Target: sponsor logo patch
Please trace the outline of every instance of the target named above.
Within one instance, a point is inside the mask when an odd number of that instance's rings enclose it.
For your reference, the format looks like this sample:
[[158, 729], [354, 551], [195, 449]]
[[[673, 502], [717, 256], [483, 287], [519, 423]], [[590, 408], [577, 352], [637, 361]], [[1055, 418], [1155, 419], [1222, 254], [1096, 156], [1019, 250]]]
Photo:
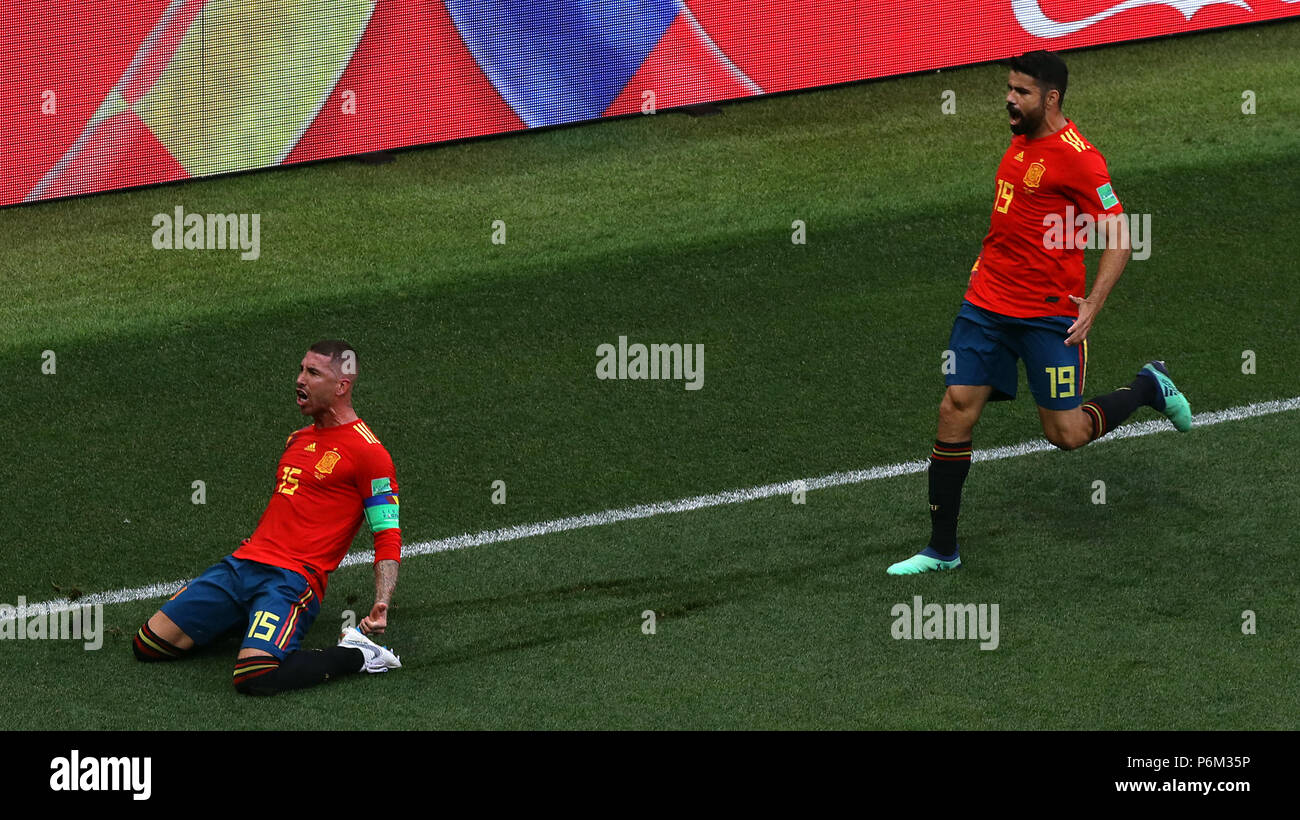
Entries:
[[1118, 200], [1116, 196], [1113, 192], [1111, 183], [1107, 183], [1095, 189], [1103, 207], [1108, 209], [1118, 204]]

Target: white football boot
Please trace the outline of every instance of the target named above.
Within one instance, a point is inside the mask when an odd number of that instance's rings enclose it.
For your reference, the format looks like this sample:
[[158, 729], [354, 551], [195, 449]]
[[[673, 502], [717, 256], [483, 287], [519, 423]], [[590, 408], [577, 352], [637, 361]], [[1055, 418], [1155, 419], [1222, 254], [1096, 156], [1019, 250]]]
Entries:
[[382, 673], [392, 669], [401, 668], [401, 658], [385, 647], [380, 646], [371, 640], [355, 626], [344, 631], [338, 645], [361, 650], [365, 657], [362, 669], [369, 673]]

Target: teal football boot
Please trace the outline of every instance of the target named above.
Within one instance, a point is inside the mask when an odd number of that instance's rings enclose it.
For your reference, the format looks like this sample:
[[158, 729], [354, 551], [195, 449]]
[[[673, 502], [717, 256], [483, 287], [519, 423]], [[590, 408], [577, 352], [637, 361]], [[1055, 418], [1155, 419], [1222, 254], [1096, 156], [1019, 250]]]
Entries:
[[894, 575], [911, 575], [934, 571], [951, 570], [960, 568], [962, 564], [959, 554], [954, 552], [951, 560], [943, 560], [928, 546], [926, 549], [908, 559], [896, 563], [887, 568], [887, 574]]
[[1163, 361], [1156, 360], [1146, 363], [1137, 375], [1153, 378], [1157, 384], [1156, 401], [1152, 406], [1167, 417], [1179, 432], [1188, 432], [1192, 425], [1192, 415], [1189, 402], [1173, 382]]

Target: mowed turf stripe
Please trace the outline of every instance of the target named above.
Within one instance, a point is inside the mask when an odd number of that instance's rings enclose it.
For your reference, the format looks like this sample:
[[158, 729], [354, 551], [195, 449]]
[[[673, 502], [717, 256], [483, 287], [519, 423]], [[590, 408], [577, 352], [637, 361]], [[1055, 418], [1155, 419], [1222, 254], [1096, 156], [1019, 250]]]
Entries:
[[[814, 478], [799, 479], [669, 501], [641, 505], [486, 531], [405, 545], [402, 552], [406, 558], [575, 530], [792, 494], [799, 490], [809, 491], [925, 472], [928, 461], [919, 460], [860, 470], [840, 472]], [[168, 596], [188, 581], [177, 580], [83, 596], [74, 601], [64, 598], [25, 605], [25, 615], [33, 615], [61, 611], [86, 605], [127, 603]], [[1268, 401], [1223, 410], [1206, 412], [1193, 417], [1194, 428], [1291, 411], [1300, 409], [1300, 395], [1289, 399]], [[1043, 439], [973, 452], [973, 461], [993, 461], [1053, 450], [1054, 446]], [[1153, 420], [1121, 426], [1094, 444], [1173, 431], [1167, 420]], [[373, 562], [373, 554], [368, 551], [357, 551], [348, 554], [340, 564], [340, 568]], [[14, 620], [16, 614], [4, 619]]]

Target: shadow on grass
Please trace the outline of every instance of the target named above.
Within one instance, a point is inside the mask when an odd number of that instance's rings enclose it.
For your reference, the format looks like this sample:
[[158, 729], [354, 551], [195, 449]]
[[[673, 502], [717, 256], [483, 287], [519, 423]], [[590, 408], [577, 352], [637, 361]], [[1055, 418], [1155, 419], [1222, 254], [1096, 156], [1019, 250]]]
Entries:
[[641, 577], [583, 581], [565, 586], [488, 597], [448, 601], [428, 606], [406, 607], [406, 618], [415, 613], [430, 619], [454, 615], [471, 617], [508, 610], [521, 610], [513, 631], [429, 655], [430, 665], [446, 665], [565, 642], [606, 632], [623, 631], [640, 621], [629, 618], [629, 606], [605, 607], [592, 611], [574, 611], [540, 619], [528, 613], [542, 607], [576, 608], [585, 603], [601, 603], [612, 600], [642, 601], [652, 599], [660, 602], [654, 608], [656, 622], [682, 620], [724, 605], [747, 601], [784, 587], [793, 587], [830, 571], [855, 565], [874, 557], [866, 550], [795, 565], [783, 565], [764, 570], [740, 570], [693, 578]]

